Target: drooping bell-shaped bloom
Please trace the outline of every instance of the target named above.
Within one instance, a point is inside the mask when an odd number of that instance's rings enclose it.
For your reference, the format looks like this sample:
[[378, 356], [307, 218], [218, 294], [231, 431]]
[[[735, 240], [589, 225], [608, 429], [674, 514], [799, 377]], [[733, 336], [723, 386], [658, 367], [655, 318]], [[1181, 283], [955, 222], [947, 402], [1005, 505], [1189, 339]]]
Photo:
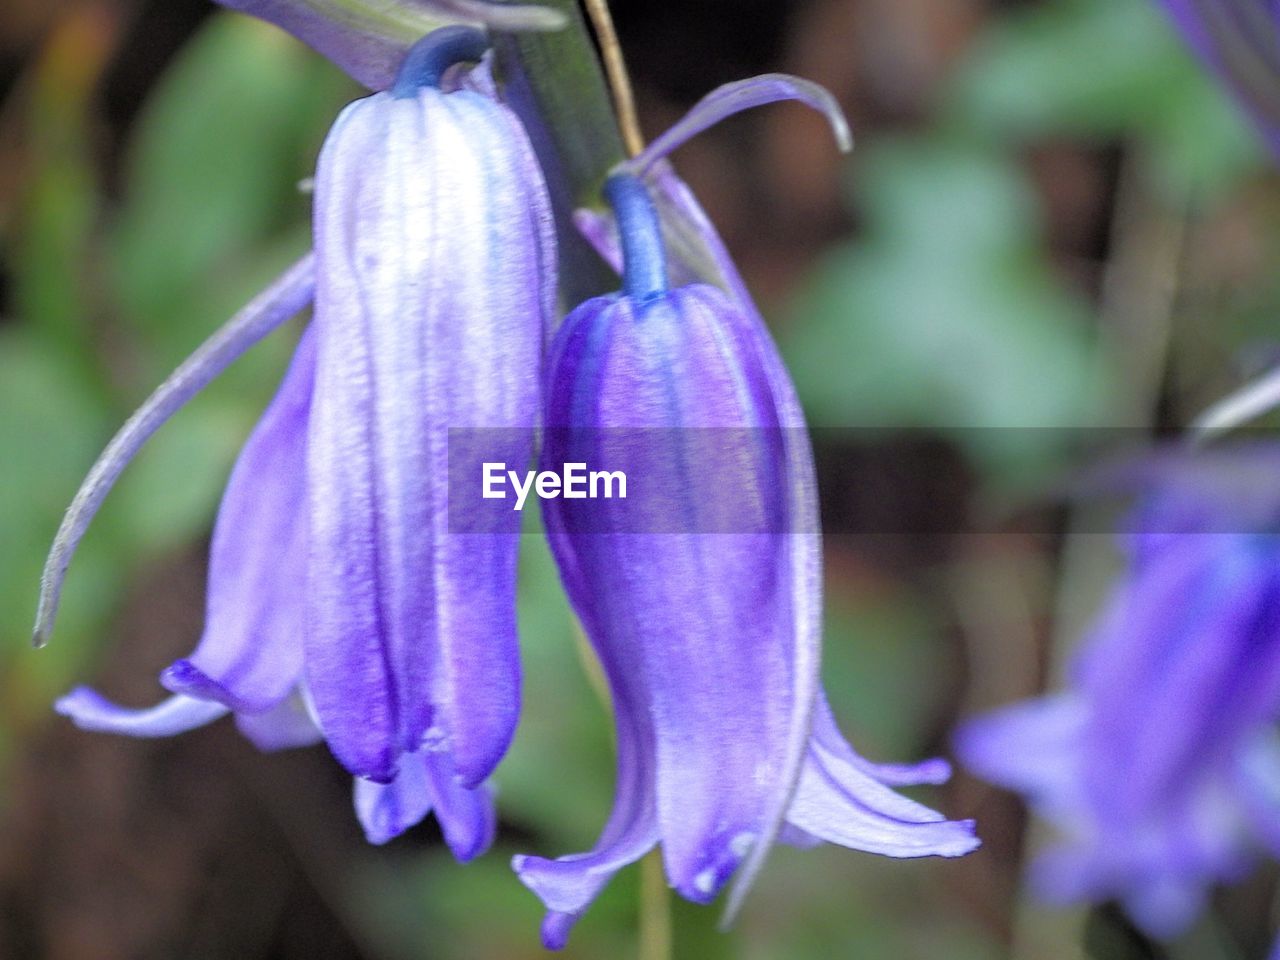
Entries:
[[[356, 807], [371, 840], [384, 841], [435, 810], [456, 853], [471, 857], [487, 844], [493, 818], [484, 782], [509, 745], [520, 705], [514, 609], [518, 520], [474, 530], [446, 508], [450, 428], [498, 428], [509, 462], [528, 462], [540, 414], [542, 351], [553, 317], [555, 254], [545, 187], [522, 128], [509, 109], [481, 92], [439, 86], [445, 68], [483, 52], [483, 38], [463, 28], [447, 28], [415, 47], [394, 90], [349, 105], [335, 125], [321, 153], [316, 179], [314, 267], [304, 263], [298, 295], [315, 284], [315, 313], [278, 395], [241, 454], [222, 502], [212, 545], [205, 633], [195, 652], [162, 673], [172, 698], [153, 710], [125, 710], [82, 688], [62, 699], [57, 708], [84, 727], [143, 736], [171, 735], [233, 711], [245, 733], [266, 748], [322, 737], [356, 780]], [[37, 635], [47, 635], [65, 565], [89, 518], [132, 452], [193, 389], [186, 375], [153, 397], [95, 466], [54, 547]], [[302, 305], [297, 295], [286, 301], [274, 296], [251, 308], [277, 322]]]
[[747, 882], [776, 838], [805, 845], [826, 841], [893, 856], [960, 855], [976, 847], [971, 824], [953, 821], [892, 791], [891, 786], [945, 780], [946, 764], [936, 760], [912, 767], [873, 765], [853, 752], [839, 731], [820, 691], [821, 549], [811, 451], [791, 384], [765, 328], [729, 293], [703, 282], [670, 288], [667, 251], [647, 185], [627, 170], [608, 181], [625, 263], [623, 291], [578, 306], [558, 332], [549, 363], [543, 469], [560, 473], [571, 463], [627, 476], [627, 498], [543, 501], [548, 535], [563, 582], [609, 680], [615, 714], [618, 756], [615, 806], [594, 851], [555, 860], [520, 855], [512, 866], [548, 908], [542, 939], [549, 948], [563, 947], [573, 924], [615, 872], [661, 844], [668, 881], [683, 897], [710, 902], [735, 872]]
[[1171, 474], [1133, 517], [1133, 530], [1126, 535], [1127, 570], [1070, 671], [1065, 690], [1017, 704], [965, 725], [956, 739], [962, 760], [982, 777], [1023, 794], [1030, 806], [1054, 826], [1060, 837], [1033, 865], [1033, 884], [1046, 899], [1061, 902], [1119, 900], [1135, 923], [1158, 939], [1177, 936], [1196, 918], [1212, 885], [1239, 879], [1260, 852], [1280, 858], [1280, 742], [1275, 725], [1280, 716], [1280, 538], [1273, 533], [1280, 514], [1260, 478], [1275, 476], [1275, 450], [1208, 462], [1212, 475], [1198, 468], [1179, 476]]
[[281, 27], [316, 50], [371, 90], [387, 90], [394, 82], [399, 68], [415, 41], [446, 24], [462, 22], [509, 30], [544, 30], [561, 28], [566, 20], [560, 12], [536, 5], [502, 3], [495, 0], [304, 0], [216, 0], [225, 7], [253, 15]]
[[1199, 56], [1227, 83], [1257, 124], [1273, 151], [1280, 152], [1280, 7], [1272, 0], [1160, 0], [1183, 35]]

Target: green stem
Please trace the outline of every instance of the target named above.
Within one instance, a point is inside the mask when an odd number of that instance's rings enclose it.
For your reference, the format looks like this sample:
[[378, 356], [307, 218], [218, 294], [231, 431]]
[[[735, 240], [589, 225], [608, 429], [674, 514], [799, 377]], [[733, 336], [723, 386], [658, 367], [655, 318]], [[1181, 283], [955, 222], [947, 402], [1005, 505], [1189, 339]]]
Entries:
[[555, 208], [561, 267], [562, 294], [569, 308], [588, 298], [617, 289], [618, 281], [574, 229], [570, 218], [575, 207], [599, 204], [602, 184], [610, 169], [624, 159], [624, 150], [610, 96], [587, 26], [582, 18], [576, 0], [545, 0], [544, 5], [563, 11], [571, 22], [559, 31], [498, 35], [494, 44], [498, 74], [507, 98], [526, 126], [542, 167]]
[[660, 851], [654, 849], [641, 860], [641, 876], [639, 942], [639, 960], [671, 960], [673, 944], [670, 889], [666, 881]]

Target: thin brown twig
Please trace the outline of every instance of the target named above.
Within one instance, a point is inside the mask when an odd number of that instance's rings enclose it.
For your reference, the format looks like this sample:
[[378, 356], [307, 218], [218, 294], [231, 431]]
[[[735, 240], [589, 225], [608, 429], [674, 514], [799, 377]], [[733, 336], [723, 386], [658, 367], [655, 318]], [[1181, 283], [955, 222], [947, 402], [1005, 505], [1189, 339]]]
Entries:
[[639, 154], [644, 148], [644, 139], [639, 124], [630, 80], [606, 0], [585, 0], [585, 6], [600, 46], [603, 63], [613, 101], [622, 138], [628, 154], [633, 157]]

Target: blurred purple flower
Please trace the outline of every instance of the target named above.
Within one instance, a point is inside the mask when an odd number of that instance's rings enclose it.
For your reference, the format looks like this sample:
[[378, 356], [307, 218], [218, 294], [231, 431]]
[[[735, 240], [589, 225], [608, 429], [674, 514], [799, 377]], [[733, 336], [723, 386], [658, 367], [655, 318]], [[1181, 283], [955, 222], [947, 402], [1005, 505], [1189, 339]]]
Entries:
[[383, 842], [435, 810], [454, 852], [463, 859], [482, 851], [492, 835], [493, 813], [485, 782], [511, 740], [519, 708], [519, 672], [514, 615], [518, 518], [476, 536], [451, 532], [446, 509], [449, 426], [501, 427], [510, 462], [528, 462], [540, 413], [542, 349], [554, 318], [555, 254], [548, 199], [531, 148], [513, 113], [481, 92], [439, 86], [445, 68], [481, 56], [484, 40], [468, 28], [445, 28], [413, 49], [394, 89], [351, 104], [336, 122], [319, 157], [315, 197], [315, 252], [215, 338], [135, 415], [95, 466], [63, 524], [47, 567], [37, 638], [50, 630], [63, 574], [89, 519], [128, 460], [160, 423], [248, 344], [306, 304], [314, 280], [315, 314], [278, 394], [244, 448], [226, 490], [212, 541], [205, 634], [194, 654], [165, 669], [160, 681], [175, 695], [152, 710], [126, 710], [83, 688], [66, 695], [56, 707], [83, 728], [146, 736], [169, 736], [233, 712], [244, 733], [267, 750], [322, 738], [356, 779], [356, 807], [371, 842]]
[[[554, 341], [549, 371], [544, 470], [572, 461], [620, 468], [661, 493], [640, 502], [613, 500], [543, 502], [548, 534], [567, 592], [604, 667], [613, 694], [618, 752], [615, 806], [594, 851], [554, 860], [519, 855], [512, 867], [547, 906], [542, 939], [549, 949], [564, 946], [572, 926], [614, 874], [661, 842], [668, 882], [686, 899], [709, 903], [737, 870], [731, 914], [775, 838], [807, 847], [825, 841], [892, 856], [961, 855], [977, 847], [970, 822], [955, 822], [892, 791], [891, 786], [942, 782], [950, 773], [944, 761], [894, 767], [868, 763], [843, 740], [820, 689], [821, 544], [811, 450], [796, 395], [770, 337], [739, 284], [728, 292], [700, 281], [670, 288], [668, 272], [690, 277], [694, 248], [723, 250], [713, 232], [686, 235], [690, 260], [668, 255], [650, 193], [637, 173], [724, 113], [798, 93], [844, 122], [826, 94], [791, 78], [767, 77], [722, 89], [608, 182], [607, 190], [622, 237], [624, 291], [587, 302], [571, 313]], [[608, 221], [583, 220], [607, 256], [617, 253]]]
[[261, 18], [286, 30], [338, 65], [360, 83], [375, 91], [390, 88], [408, 51], [419, 38], [446, 24], [464, 22], [508, 30], [544, 30], [561, 28], [566, 20], [560, 12], [536, 5], [503, 3], [498, 0], [215, 0], [226, 7]]
[[1243, 532], [1258, 528], [1256, 485], [1244, 509], [1208, 495], [1219, 464], [1166, 486], [1134, 515], [1134, 531], [1127, 535], [1128, 571], [1071, 670], [1066, 691], [1020, 703], [966, 724], [956, 738], [960, 756], [979, 776], [1018, 792], [1059, 831], [1062, 840], [1034, 862], [1032, 881], [1044, 898], [1059, 902], [1119, 900], [1136, 924], [1158, 939], [1177, 936], [1197, 917], [1211, 885], [1238, 880], [1260, 850], [1280, 857], [1280, 739], [1274, 726], [1280, 715], [1280, 536]]
[[1280, 4], [1275, 0], [1160, 0], [1184, 36], [1202, 59], [1227, 82], [1257, 123], [1273, 150], [1280, 151]]

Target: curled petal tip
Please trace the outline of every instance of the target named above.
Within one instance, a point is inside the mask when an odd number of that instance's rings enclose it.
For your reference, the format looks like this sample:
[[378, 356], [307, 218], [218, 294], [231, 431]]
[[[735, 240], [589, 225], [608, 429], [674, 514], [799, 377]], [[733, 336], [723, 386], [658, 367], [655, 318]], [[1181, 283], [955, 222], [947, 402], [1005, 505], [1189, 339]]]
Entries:
[[[32, 633], [31, 643], [34, 649], [44, 648], [50, 640], [60, 603], [61, 590], [76, 543], [66, 543], [68, 539], [60, 529], [41, 577], [36, 619]], [[67, 527], [71, 511], [76, 508], [74, 502], [63, 522], [63, 528]], [[81, 500], [79, 494], [75, 500]]]
[[88, 700], [97, 696], [93, 691], [85, 687], [77, 687], [66, 694], [56, 699], [53, 704], [54, 713], [70, 718], [74, 721], [81, 702]]
[[405, 782], [379, 783], [360, 777], [354, 779], [354, 805], [367, 842], [373, 845], [384, 845], [421, 821], [430, 810], [430, 794], [422, 780], [411, 775], [404, 778]]
[[458, 863], [466, 863], [486, 853], [495, 839], [497, 823], [491, 791], [485, 786], [470, 790], [458, 787], [450, 781], [450, 776], [436, 764], [432, 772], [436, 813], [447, 845]]
[[944, 784], [953, 776], [953, 768], [950, 762], [941, 758], [936, 758], [921, 764], [921, 775], [929, 778], [921, 782], [936, 784]]
[[567, 944], [570, 933], [578, 918], [577, 914], [555, 911], [549, 911], [544, 918], [541, 928], [541, 939], [545, 949], [557, 951], [563, 949]]
[[622, 169], [641, 177], [655, 163], [694, 137], [727, 117], [751, 108], [783, 100], [796, 100], [818, 111], [828, 120], [840, 151], [847, 152], [853, 148], [853, 137], [844, 114], [834, 96], [819, 84], [786, 74], [774, 73], [726, 84], [714, 90], [697, 103], [684, 117], [651, 143], [644, 151], [622, 165]]
[[264, 708], [260, 705], [251, 705], [240, 700], [223, 684], [203, 671], [188, 659], [179, 659], [162, 671], [160, 678], [161, 685], [172, 693], [223, 704], [232, 710], [244, 710], [259, 711]]
[[941, 785], [947, 783], [953, 775], [953, 766], [948, 760], [939, 757], [929, 759], [913, 765], [880, 765], [877, 769], [878, 778], [887, 785], [896, 786], [925, 785]]
[[939, 855], [950, 858], [963, 856], [981, 847], [982, 843], [976, 832], [976, 819], [967, 819], [954, 822], [958, 828], [956, 842], [952, 845], [941, 851]]
[[133, 709], [119, 706], [88, 687], [77, 687], [56, 701], [54, 705], [55, 712], [70, 718], [77, 727], [88, 731], [114, 733], [144, 738], [165, 737], [188, 731], [207, 724], [226, 714], [229, 709], [223, 705], [183, 696], [174, 696], [151, 708]]

